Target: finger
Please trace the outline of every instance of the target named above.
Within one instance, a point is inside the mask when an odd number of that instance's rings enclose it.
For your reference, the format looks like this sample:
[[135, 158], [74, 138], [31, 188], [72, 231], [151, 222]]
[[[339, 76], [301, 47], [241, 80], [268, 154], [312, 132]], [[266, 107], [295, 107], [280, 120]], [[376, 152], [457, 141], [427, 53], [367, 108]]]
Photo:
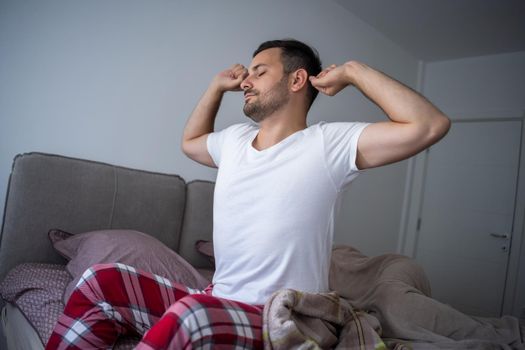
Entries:
[[244, 80], [245, 78], [248, 74], [248, 72], [246, 68], [243, 68], [236, 70], [234, 74], [234, 79], [239, 80]]
[[318, 78], [322, 78], [323, 77], [328, 73], [335, 68], [335, 65], [331, 65], [333, 66], [330, 66], [321, 71], [317, 76]]
[[232, 70], [237, 71], [241, 71], [245, 69], [246, 69], [243, 65], [239, 64], [236, 64], [233, 68], [232, 66]]
[[323, 77], [315, 76], [310, 76], [309, 78], [312, 83], [312, 84], [316, 84], [316, 85], [320, 84], [320, 82], [322, 78]]
[[243, 68], [245, 67], [241, 64], [237, 63], [233, 65], [228, 69], [229, 71], [229, 75], [231, 78], [235, 78], [237, 76], [236, 72], [239, 70], [245, 69]]
[[331, 71], [337, 67], [337, 65], [333, 64], [329, 66], [324, 69], [320, 74], [327, 75], [325, 74]]
[[238, 71], [243, 71], [248, 69], [243, 65], [241, 64], [236, 64], [234, 68], [233, 66], [233, 70]]
[[325, 84], [327, 79], [325, 77], [328, 72], [323, 72], [318, 75], [319, 76], [314, 77], [313, 76], [311, 80], [313, 84], [314, 82], [319, 85], [320, 84]]
[[236, 69], [238, 70], [233, 70], [230, 74], [230, 78], [234, 80], [237, 80], [239, 77], [240, 75], [241, 77], [243, 72], [242, 69]]
[[244, 66], [240, 65], [234, 69], [235, 72], [239, 74], [239, 73], [243, 73], [244, 71], [248, 71], [247, 70]]
[[318, 79], [320, 78], [314, 77], [310, 77], [310, 81], [313, 87], [319, 90], [323, 88], [324, 88], [324, 84]]
[[316, 78], [320, 78], [324, 77], [327, 73], [328, 72], [324, 70], [320, 72], [316, 77]]
[[240, 73], [240, 70], [238, 69], [233, 69], [230, 74], [230, 78], [235, 79], [233, 80], [237, 79]]
[[241, 75], [243, 80], [247, 77], [248, 77], [249, 73], [248, 74], [248, 69], [244, 68]]
[[324, 71], [324, 73], [325, 75], [336, 68], [337, 66], [334, 64], [330, 65], [332, 66], [327, 67]]

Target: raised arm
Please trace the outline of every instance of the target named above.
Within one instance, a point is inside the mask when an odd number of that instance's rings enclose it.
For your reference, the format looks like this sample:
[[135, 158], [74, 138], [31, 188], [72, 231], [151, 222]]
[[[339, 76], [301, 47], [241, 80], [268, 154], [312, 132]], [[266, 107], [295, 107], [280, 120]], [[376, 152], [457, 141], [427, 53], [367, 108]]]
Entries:
[[427, 148], [438, 141], [446, 134], [450, 127], [450, 119], [424, 97], [410, 88], [380, 72], [362, 63], [355, 61], [350, 61], [342, 65], [338, 66], [333, 65], [324, 70], [316, 77], [310, 77], [311, 84], [324, 94], [333, 96], [347, 86], [352, 85], [359, 89], [362, 93], [381, 108], [389, 116], [390, 121], [373, 123], [364, 129], [359, 139], [358, 144], [356, 164], [360, 170], [384, 165], [405, 159], [414, 155]]
[[215, 76], [190, 116], [186, 124], [183, 134], [181, 148], [186, 155], [193, 160], [205, 165], [212, 167], [216, 167], [207, 149], [207, 138], [210, 133], [214, 131], [214, 122], [219, 109], [223, 94], [227, 91], [241, 91], [240, 84], [247, 74], [246, 68], [240, 64], [236, 64]]

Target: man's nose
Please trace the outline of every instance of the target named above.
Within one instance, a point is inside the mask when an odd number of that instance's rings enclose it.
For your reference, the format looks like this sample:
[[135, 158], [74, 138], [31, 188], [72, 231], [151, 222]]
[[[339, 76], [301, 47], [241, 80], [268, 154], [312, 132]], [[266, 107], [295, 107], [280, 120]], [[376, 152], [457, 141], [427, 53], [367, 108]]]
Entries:
[[240, 85], [241, 89], [245, 91], [253, 87], [251, 80], [251, 76], [249, 74], [241, 83]]

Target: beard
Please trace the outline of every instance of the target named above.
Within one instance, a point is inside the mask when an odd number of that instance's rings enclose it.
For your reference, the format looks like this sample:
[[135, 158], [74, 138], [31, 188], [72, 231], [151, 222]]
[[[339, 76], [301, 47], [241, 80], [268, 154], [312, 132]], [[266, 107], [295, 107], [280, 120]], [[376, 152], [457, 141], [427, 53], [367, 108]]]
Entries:
[[266, 92], [261, 94], [256, 90], [248, 90], [247, 92], [255, 93], [257, 100], [253, 102], [246, 102], [243, 108], [245, 115], [257, 123], [262, 121], [285, 105], [289, 101], [288, 82], [288, 77], [284, 75], [281, 80], [274, 85], [271, 89]]

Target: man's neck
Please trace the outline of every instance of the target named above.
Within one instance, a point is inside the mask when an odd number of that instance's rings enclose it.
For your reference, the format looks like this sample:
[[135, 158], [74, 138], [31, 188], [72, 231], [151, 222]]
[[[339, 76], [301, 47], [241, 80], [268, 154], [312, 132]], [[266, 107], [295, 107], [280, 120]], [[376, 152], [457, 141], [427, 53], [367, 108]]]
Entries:
[[259, 123], [260, 128], [258, 133], [252, 144], [253, 147], [258, 150], [263, 150], [276, 144], [298, 131], [305, 129], [307, 127], [306, 120], [306, 115], [302, 116], [287, 115], [284, 113], [280, 113], [268, 117]]

